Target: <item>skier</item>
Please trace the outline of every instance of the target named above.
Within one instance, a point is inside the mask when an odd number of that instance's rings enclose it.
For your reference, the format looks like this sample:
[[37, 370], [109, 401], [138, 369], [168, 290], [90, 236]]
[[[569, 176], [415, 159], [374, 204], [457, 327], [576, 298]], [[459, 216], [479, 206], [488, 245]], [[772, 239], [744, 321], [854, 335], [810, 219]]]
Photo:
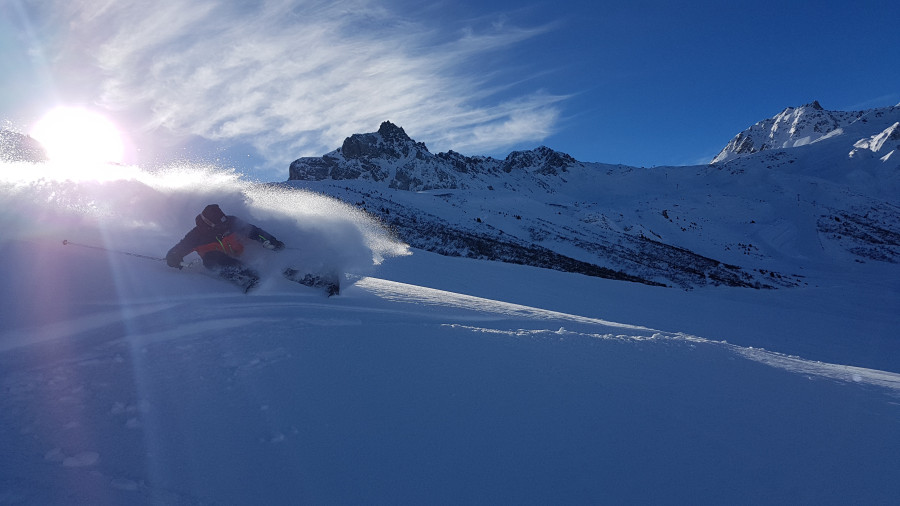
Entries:
[[261, 243], [263, 247], [278, 252], [286, 246], [272, 235], [256, 226], [248, 223], [235, 216], [225, 215], [217, 204], [209, 204], [195, 219], [196, 226], [186, 234], [180, 242], [170, 249], [166, 256], [167, 264], [171, 267], [181, 269], [183, 258], [194, 250], [201, 256], [204, 267], [217, 272], [219, 276], [240, 286], [247, 292], [259, 283], [259, 275], [236, 258], [243, 253], [244, 247], [242, 240], [249, 239]]

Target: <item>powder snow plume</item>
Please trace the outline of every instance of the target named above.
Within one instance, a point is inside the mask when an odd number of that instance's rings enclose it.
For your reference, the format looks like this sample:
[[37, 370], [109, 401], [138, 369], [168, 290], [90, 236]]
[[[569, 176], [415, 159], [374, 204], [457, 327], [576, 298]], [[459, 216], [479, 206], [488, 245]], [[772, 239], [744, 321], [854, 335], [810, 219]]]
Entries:
[[210, 165], [182, 164], [151, 171], [131, 166], [102, 165], [95, 171], [73, 171], [61, 164], [15, 162], [0, 164], [0, 225], [6, 232], [0, 241], [70, 241], [160, 258], [194, 226], [194, 219], [207, 204], [216, 203], [228, 214], [235, 215], [268, 231], [286, 244], [287, 248], [273, 257], [269, 252], [249, 247], [244, 259], [264, 272], [284, 267], [335, 268], [346, 273], [362, 274], [388, 257], [409, 254], [408, 247], [392, 237], [378, 221], [362, 211], [330, 197], [284, 185], [248, 181], [239, 173]]

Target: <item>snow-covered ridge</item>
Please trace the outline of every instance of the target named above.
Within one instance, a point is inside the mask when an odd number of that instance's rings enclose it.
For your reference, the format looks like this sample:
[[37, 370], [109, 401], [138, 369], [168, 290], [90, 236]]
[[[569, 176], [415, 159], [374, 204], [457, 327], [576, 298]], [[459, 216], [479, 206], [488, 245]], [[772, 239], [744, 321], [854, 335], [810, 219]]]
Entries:
[[[811, 103], [800, 107], [788, 107], [774, 117], [763, 120], [737, 134], [710, 163], [714, 164], [727, 162], [741, 156], [771, 150], [799, 147], [841, 135], [852, 135], [860, 130], [871, 131], [873, 127], [880, 130], [900, 119], [900, 106], [859, 111], [835, 111], [825, 110], [816, 100]], [[859, 136], [848, 143], [852, 146]]]
[[862, 139], [858, 141], [854, 144], [854, 148], [850, 153], [850, 157], [859, 156], [864, 151], [869, 151], [873, 154], [880, 156], [882, 161], [887, 161], [893, 157], [896, 157], [895, 153], [900, 150], [900, 122], [896, 122], [883, 131], [868, 138]]

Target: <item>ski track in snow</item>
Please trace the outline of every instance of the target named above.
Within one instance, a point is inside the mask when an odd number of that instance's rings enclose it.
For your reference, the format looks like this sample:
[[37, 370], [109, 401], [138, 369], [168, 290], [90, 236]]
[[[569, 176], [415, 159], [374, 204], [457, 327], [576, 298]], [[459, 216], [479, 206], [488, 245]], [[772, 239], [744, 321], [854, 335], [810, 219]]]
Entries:
[[[876, 386], [900, 392], [900, 374], [860, 367], [813, 361], [760, 348], [744, 347], [679, 332], [671, 332], [506, 302], [373, 277], [365, 277], [354, 282], [355, 286], [385, 300], [409, 304], [451, 308], [507, 318], [566, 323], [607, 328], [609, 332], [576, 331], [562, 327], [555, 329], [495, 329], [458, 323], [446, 323], [442, 325], [477, 332], [517, 337], [536, 336], [548, 337], [562, 336], [639, 341], [663, 341], [722, 347], [741, 357], [798, 374], [825, 378], [851, 383]], [[242, 296], [235, 302], [230, 295], [222, 298], [222, 306], [232, 307], [235, 317], [182, 322], [175, 328], [165, 328], [155, 332], [138, 332], [110, 341], [110, 345], [125, 340], [132, 348], [209, 333], [213, 334], [239, 328], [251, 328], [269, 319], [252, 316], [254, 307], [264, 307], [270, 310], [279, 305], [286, 311], [307, 314], [314, 309], [334, 310], [334, 304], [312, 302], [311, 298], [294, 296], [285, 301], [269, 300], [256, 304]], [[179, 303], [146, 301], [123, 305], [121, 310], [103, 312], [34, 328], [13, 330], [0, 334], [0, 352], [60, 339], [69, 339], [121, 322], [123, 318], [134, 319], [146, 317], [172, 309]], [[309, 326], [360, 325], [362, 321], [345, 313], [386, 312], [390, 309], [342, 306], [340, 314], [329, 318], [311, 318], [307, 316], [297, 316], [291, 319], [295, 324]], [[474, 319], [460, 314], [459, 321]]]
[[30, 345], [74, 336], [92, 331], [121, 322], [123, 318], [135, 318], [165, 311], [175, 306], [171, 303], [160, 303], [141, 306], [133, 305], [128, 307], [127, 313], [122, 310], [109, 311], [45, 325], [34, 328], [20, 329], [0, 333], [0, 352]]
[[645, 327], [617, 323], [599, 319], [580, 316], [462, 294], [382, 279], [367, 277], [358, 281], [356, 285], [368, 290], [386, 299], [403, 302], [413, 302], [501, 314], [510, 317], [523, 317], [532, 319], [551, 320], [562, 320], [590, 324], [595, 324], [636, 331], [653, 331]]
[[604, 326], [631, 333], [590, 333], [570, 331], [562, 327], [557, 330], [542, 329], [536, 330], [502, 330], [448, 323], [448, 326], [467, 329], [471, 331], [520, 337], [531, 336], [579, 336], [603, 339], [612, 339], [642, 341], [665, 341], [723, 347], [736, 355], [776, 368], [803, 375], [820, 377], [844, 382], [876, 386], [900, 393], [900, 374], [866, 368], [813, 361], [759, 348], [744, 347], [678, 332], [666, 332], [653, 329], [553, 311], [403, 283], [370, 277], [358, 281], [356, 285], [388, 300], [458, 308], [519, 318], [571, 322]]
[[[561, 326], [556, 329], [498, 329], [461, 323], [480, 319], [460, 314], [455, 323], [441, 323], [445, 326], [481, 333], [517, 337], [584, 337], [609, 340], [660, 341], [693, 345], [722, 347], [737, 356], [798, 374], [864, 385], [872, 385], [900, 393], [900, 374], [867, 368], [814, 361], [759, 348], [745, 347], [679, 332], [671, 332], [555, 311], [373, 277], [362, 277], [353, 285], [386, 301], [454, 309], [486, 315], [482, 319], [491, 319], [490, 314], [508, 319], [567, 323], [582, 326], [582, 330], [572, 330]], [[233, 317], [180, 322], [175, 328], [166, 327], [156, 331], [135, 332], [107, 342], [107, 346], [127, 344], [130, 348], [141, 348], [152, 344], [200, 335], [221, 333], [240, 328], [252, 329], [256, 324], [268, 322], [270, 318], [252, 316], [255, 308], [271, 310], [279, 306], [296, 314], [290, 321], [299, 326], [331, 326], [362, 325], [364, 320], [349, 314], [370, 312], [383, 313], [396, 311], [383, 307], [339, 306], [339, 313], [328, 317], [301, 316], [322, 311], [335, 312], [335, 304], [315, 302], [317, 295], [298, 297], [295, 293], [283, 299], [276, 291], [248, 299], [243, 296], [222, 296], [219, 304], [230, 309]], [[102, 312], [33, 328], [13, 330], [0, 334], [0, 352], [61, 339], [71, 339], [115, 324], [127, 319], [142, 319], [177, 307], [178, 302], [135, 301], [123, 305], [119, 310]], [[90, 465], [88, 457], [68, 461], [73, 465]], [[262, 362], [258, 358], [249, 360], [242, 368], [257, 366]], [[608, 332], [591, 331], [597, 327], [606, 328]], [[439, 312], [437, 317], [446, 319], [446, 312]], [[396, 310], [397, 313], [412, 313], [408, 310]], [[81, 357], [81, 365], [91, 362]], [[179, 302], [190, 304], [191, 297]]]

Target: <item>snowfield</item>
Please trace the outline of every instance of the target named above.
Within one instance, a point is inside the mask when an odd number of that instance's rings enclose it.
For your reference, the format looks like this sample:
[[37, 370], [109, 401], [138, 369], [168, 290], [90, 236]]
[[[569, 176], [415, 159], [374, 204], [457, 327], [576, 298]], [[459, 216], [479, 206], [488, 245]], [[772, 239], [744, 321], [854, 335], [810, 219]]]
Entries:
[[[892, 504], [900, 494], [900, 283], [892, 270], [867, 263], [833, 277], [832, 284], [763, 291], [720, 287], [683, 291], [499, 263], [446, 257], [404, 247], [363, 213], [332, 199], [300, 190], [249, 183], [229, 174], [193, 169], [154, 174], [139, 171], [105, 180], [71, 180], [26, 163], [0, 167], [2, 282], [0, 290], [0, 504]], [[179, 271], [160, 261], [122, 253], [161, 257], [192, 225], [194, 215], [211, 201], [273, 233], [291, 248], [282, 252], [248, 251], [248, 261], [266, 275], [259, 289], [246, 295], [195, 265]], [[334, 265], [346, 273], [341, 296], [329, 297], [276, 275], [286, 264], [311, 269]]]

